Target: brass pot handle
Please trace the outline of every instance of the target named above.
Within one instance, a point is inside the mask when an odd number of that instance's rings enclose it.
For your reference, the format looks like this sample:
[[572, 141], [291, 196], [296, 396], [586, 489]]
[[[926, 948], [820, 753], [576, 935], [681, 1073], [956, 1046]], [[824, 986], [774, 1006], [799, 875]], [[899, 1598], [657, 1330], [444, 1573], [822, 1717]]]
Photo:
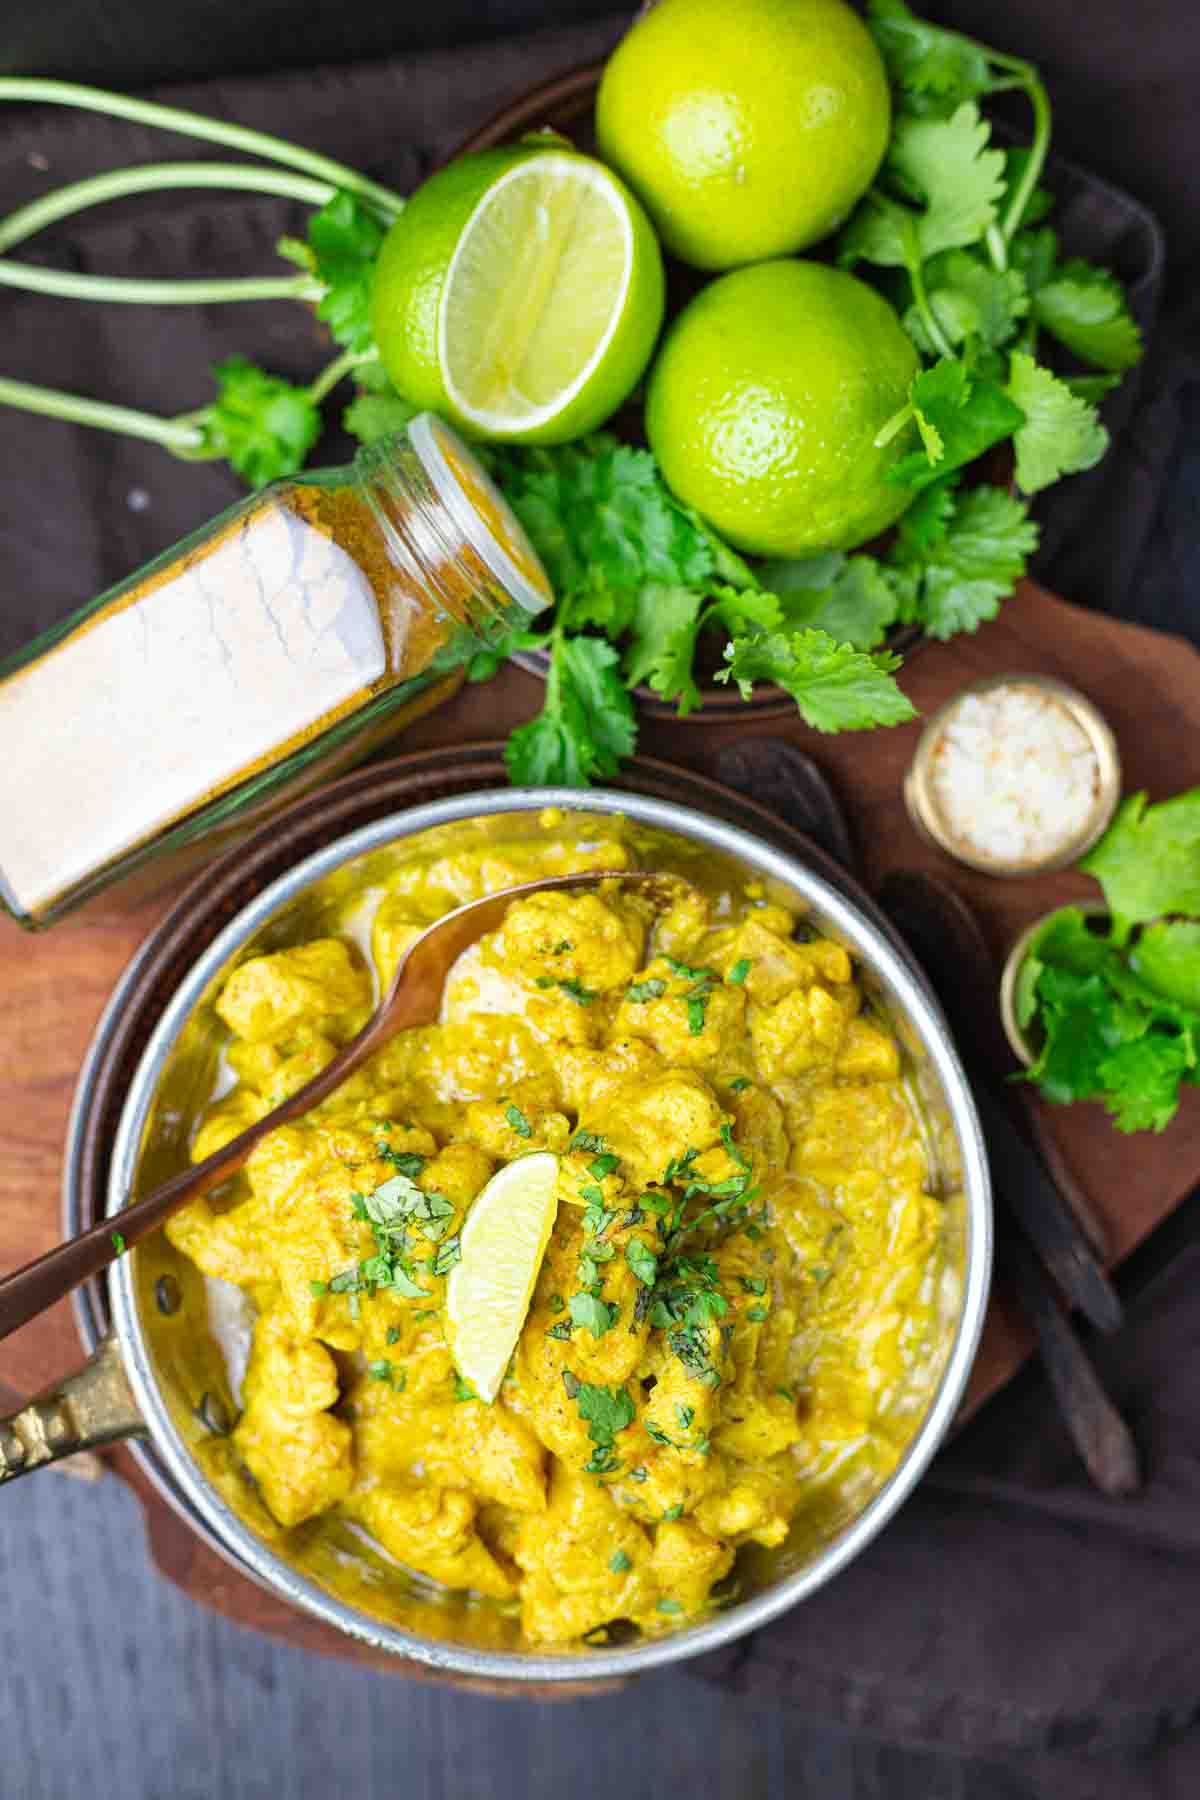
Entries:
[[17, 1412], [0, 1420], [0, 1484], [85, 1449], [94, 1449], [133, 1435], [144, 1435], [147, 1429], [133, 1398], [116, 1338], [106, 1336], [86, 1365], [28, 1402]]

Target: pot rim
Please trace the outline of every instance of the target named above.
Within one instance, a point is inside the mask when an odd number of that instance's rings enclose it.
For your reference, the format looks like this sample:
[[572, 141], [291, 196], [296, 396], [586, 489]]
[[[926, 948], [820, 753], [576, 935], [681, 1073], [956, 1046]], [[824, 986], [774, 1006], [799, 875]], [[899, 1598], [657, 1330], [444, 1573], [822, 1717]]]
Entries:
[[720, 1613], [667, 1637], [622, 1648], [546, 1653], [486, 1650], [424, 1638], [361, 1613], [301, 1574], [263, 1543], [201, 1476], [159, 1392], [138, 1313], [130, 1258], [120, 1258], [110, 1267], [107, 1293], [131, 1388], [166, 1471], [234, 1561], [299, 1608], [372, 1647], [468, 1677], [536, 1682], [571, 1682], [627, 1676], [717, 1649], [775, 1618], [828, 1581], [872, 1540], [910, 1494], [948, 1430], [970, 1372], [986, 1312], [992, 1254], [991, 1185], [981, 1129], [966, 1077], [941, 1013], [906, 960], [851, 901], [803, 864], [743, 830], [679, 805], [613, 789], [487, 789], [405, 810], [358, 828], [312, 854], [278, 877], [234, 916], [191, 967], [157, 1022], [130, 1083], [113, 1144], [105, 1213], [115, 1217], [132, 1181], [157, 1082], [180, 1030], [215, 972], [289, 899], [354, 858], [443, 824], [554, 807], [573, 812], [620, 814], [711, 847], [806, 895], [889, 986], [942, 1084], [961, 1159], [966, 1232], [962, 1296], [954, 1336], [936, 1391], [897, 1467], [859, 1515], [807, 1567]]

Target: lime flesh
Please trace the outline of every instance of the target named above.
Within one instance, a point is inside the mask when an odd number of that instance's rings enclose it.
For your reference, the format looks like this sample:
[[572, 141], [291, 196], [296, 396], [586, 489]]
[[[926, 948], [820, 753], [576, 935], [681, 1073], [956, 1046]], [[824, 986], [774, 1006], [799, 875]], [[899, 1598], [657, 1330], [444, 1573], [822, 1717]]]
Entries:
[[437, 174], [414, 196], [384, 242], [374, 280], [371, 323], [385, 366], [397, 390], [412, 403], [434, 409], [474, 437], [546, 443], [564, 441], [594, 428], [620, 406], [646, 367], [662, 321], [663, 271], [658, 244], [641, 208], [616, 176], [593, 159], [565, 150], [521, 149], [466, 156]]

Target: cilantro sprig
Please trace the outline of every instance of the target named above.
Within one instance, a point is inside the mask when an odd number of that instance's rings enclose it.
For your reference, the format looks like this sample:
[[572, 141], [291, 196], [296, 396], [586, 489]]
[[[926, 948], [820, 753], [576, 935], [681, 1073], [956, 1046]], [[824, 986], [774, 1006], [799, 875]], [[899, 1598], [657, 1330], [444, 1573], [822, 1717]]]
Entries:
[[1162, 1130], [1176, 1112], [1182, 1084], [1200, 1082], [1200, 788], [1149, 807], [1144, 792], [1127, 797], [1104, 836], [1079, 865], [1101, 884], [1109, 914], [1102, 927], [1072, 906], [1052, 915], [1035, 938], [1018, 973], [1016, 1018], [1039, 1052], [1028, 1076], [1051, 1101], [1099, 1098], [1122, 1131]]

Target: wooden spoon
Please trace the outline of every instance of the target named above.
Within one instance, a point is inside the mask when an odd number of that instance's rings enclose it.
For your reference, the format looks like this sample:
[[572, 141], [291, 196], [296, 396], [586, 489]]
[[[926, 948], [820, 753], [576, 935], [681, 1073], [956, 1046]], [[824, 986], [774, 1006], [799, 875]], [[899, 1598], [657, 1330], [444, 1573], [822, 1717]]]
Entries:
[[300, 1118], [325, 1099], [397, 1033], [438, 1020], [447, 974], [458, 957], [479, 939], [500, 925], [511, 902], [539, 892], [582, 890], [610, 881], [637, 888], [663, 907], [675, 901], [688, 885], [683, 879], [648, 871], [604, 870], [542, 879], [509, 888], [457, 908], [423, 932], [405, 954], [378, 1009], [367, 1023], [312, 1080], [204, 1161], [177, 1174], [140, 1200], [0, 1280], [0, 1341], [157, 1229], [187, 1201], [214, 1188], [240, 1170], [258, 1143], [277, 1128]]

